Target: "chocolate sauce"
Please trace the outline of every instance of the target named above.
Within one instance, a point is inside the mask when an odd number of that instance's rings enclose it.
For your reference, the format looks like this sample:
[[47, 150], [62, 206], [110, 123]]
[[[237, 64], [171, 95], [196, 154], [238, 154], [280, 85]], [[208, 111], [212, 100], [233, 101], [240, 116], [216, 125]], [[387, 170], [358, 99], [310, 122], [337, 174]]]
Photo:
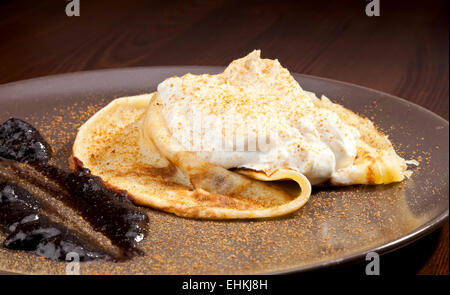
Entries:
[[51, 156], [51, 150], [48, 144], [34, 127], [28, 123], [19, 119], [12, 118], [0, 125], [0, 157], [13, 160], [24, 163], [35, 161], [47, 162]]
[[110, 239], [112, 243], [118, 246], [124, 250], [126, 255], [142, 254], [137, 247], [138, 243], [144, 238], [148, 221], [148, 216], [133, 204], [125, 192], [121, 193], [116, 192], [107, 188], [99, 177], [91, 175], [89, 170], [84, 168], [69, 174], [56, 167], [43, 163], [34, 163], [33, 167], [47, 177], [58, 183], [65, 192], [61, 200], [71, 207], [77, 210], [93, 227], [97, 231], [101, 232]]
[[[136, 246], [144, 237], [148, 221], [148, 216], [133, 204], [126, 194], [114, 191], [107, 188], [99, 177], [91, 175], [89, 169], [79, 169], [72, 173], [68, 173], [61, 169], [48, 163], [50, 156], [50, 147], [35, 128], [29, 124], [19, 119], [10, 119], [0, 126], [0, 157], [27, 164], [43, 175], [59, 185], [59, 190], [51, 189], [47, 190], [52, 197], [56, 197], [75, 210], [97, 231], [102, 233], [111, 240], [111, 242], [122, 249], [127, 257], [142, 253]], [[26, 248], [25, 243], [11, 242], [14, 246]], [[33, 230], [22, 232], [27, 236], [33, 237], [35, 235]], [[35, 184], [42, 186], [42, 181], [35, 180]], [[10, 210], [5, 210], [9, 214], [14, 215]], [[77, 244], [74, 239], [72, 244]], [[48, 220], [44, 222], [52, 222]]]
[[35, 199], [34, 199], [30, 193], [24, 189], [11, 183], [5, 182], [0, 182], [0, 224], [7, 232], [13, 232], [17, 224], [26, 219], [34, 219], [39, 213], [40, 203]]
[[40, 204], [28, 191], [10, 182], [2, 182], [0, 185], [0, 226], [9, 234], [3, 244], [5, 248], [13, 250], [22, 250], [32, 252], [53, 260], [65, 260], [68, 253], [74, 252], [78, 254], [80, 261], [86, 261], [98, 259], [112, 259], [108, 254], [94, 250], [67, 228], [50, 220], [47, 216], [40, 214]]

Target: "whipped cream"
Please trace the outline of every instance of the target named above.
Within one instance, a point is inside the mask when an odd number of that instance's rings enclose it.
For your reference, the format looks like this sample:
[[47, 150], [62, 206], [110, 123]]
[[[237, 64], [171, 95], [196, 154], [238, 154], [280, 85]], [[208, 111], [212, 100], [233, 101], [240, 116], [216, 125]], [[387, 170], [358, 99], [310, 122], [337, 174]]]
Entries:
[[171, 77], [159, 84], [157, 90], [163, 105], [162, 112], [172, 136], [188, 151], [196, 152], [200, 158], [227, 168], [247, 168], [264, 172], [270, 174], [280, 168], [292, 169], [304, 174], [312, 184], [318, 184], [328, 179], [336, 170], [351, 166], [356, 155], [356, 144], [360, 134], [356, 129], [343, 123], [336, 114], [329, 110], [317, 108], [308, 93], [304, 91], [287, 70], [277, 60], [261, 59], [259, 50], [255, 50], [245, 57], [231, 62], [224, 72], [216, 75], [199, 75], [187, 74], [181, 77]]

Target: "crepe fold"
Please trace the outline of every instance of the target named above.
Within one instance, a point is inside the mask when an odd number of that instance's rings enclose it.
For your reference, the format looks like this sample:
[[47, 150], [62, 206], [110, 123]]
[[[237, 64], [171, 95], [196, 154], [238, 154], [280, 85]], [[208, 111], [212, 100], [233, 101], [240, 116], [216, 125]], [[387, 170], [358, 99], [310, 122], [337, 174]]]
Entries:
[[[308, 200], [311, 193], [311, 186], [307, 178], [300, 173], [289, 169], [280, 169], [267, 176], [264, 172], [241, 169], [231, 171], [212, 163], [206, 162], [198, 157], [195, 152], [186, 151], [172, 136], [161, 113], [161, 107], [157, 93], [118, 98], [98, 112], [80, 128], [74, 143], [71, 164], [73, 169], [88, 168], [92, 174], [100, 177], [106, 185], [115, 190], [125, 191], [137, 204], [151, 207], [185, 217], [211, 219], [241, 219], [274, 217], [289, 214], [301, 208]], [[292, 180], [299, 185], [293, 189]], [[278, 180], [290, 180], [291, 182], [278, 182]]]

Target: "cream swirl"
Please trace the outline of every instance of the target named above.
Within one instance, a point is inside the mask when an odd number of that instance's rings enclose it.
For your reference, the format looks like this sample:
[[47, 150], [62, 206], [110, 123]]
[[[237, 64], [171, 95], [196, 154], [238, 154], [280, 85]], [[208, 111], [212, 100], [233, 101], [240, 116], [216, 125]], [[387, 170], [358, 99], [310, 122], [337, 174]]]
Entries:
[[305, 175], [313, 185], [328, 180], [336, 170], [351, 166], [356, 155], [356, 144], [360, 134], [356, 129], [343, 123], [336, 114], [329, 110], [319, 108], [314, 105], [313, 100], [300, 86], [287, 69], [283, 68], [277, 60], [261, 59], [259, 50], [255, 50], [245, 57], [234, 61], [222, 73], [215, 75], [199, 75], [187, 74], [181, 77], [171, 77], [159, 84], [157, 89], [163, 105], [162, 113], [172, 135], [186, 150], [195, 152], [205, 160], [229, 168], [246, 168], [261, 171], [270, 174], [278, 169], [286, 168], [295, 170]]

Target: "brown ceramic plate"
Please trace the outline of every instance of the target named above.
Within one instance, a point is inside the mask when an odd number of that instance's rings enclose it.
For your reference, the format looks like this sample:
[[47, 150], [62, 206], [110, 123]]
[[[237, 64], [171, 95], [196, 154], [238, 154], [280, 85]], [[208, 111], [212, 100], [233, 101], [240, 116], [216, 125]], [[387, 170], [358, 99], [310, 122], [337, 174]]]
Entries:
[[[296, 78], [304, 89], [325, 95], [351, 109], [370, 118], [387, 133], [403, 157], [420, 160], [420, 168], [414, 170], [412, 178], [400, 184], [376, 186], [355, 186], [343, 188], [315, 189], [307, 205], [294, 214], [280, 218], [255, 221], [206, 221], [181, 218], [174, 215], [150, 209], [147, 210], [150, 219], [149, 232], [141, 247], [147, 254], [125, 263], [99, 262], [89, 262], [81, 265], [81, 273], [116, 274], [222, 274], [283, 273], [310, 270], [364, 259], [366, 252], [375, 251], [381, 254], [401, 247], [420, 238], [435, 229], [448, 217], [449, 137], [448, 122], [428, 110], [391, 95], [346, 83], [308, 76], [295, 74]], [[149, 67], [74, 73], [12, 83], [0, 86], [0, 122], [12, 117], [25, 119], [36, 126], [50, 142], [59, 166], [68, 169], [67, 161], [77, 128], [100, 108], [116, 97], [154, 91], [158, 83], [168, 76], [190, 73], [217, 73], [224, 69], [216, 67]], [[0, 270], [5, 272], [26, 273], [64, 273], [66, 263], [50, 261], [31, 254], [0, 249]], [[55, 207], [61, 206], [55, 201]], [[60, 211], [65, 212], [62, 205]]]

